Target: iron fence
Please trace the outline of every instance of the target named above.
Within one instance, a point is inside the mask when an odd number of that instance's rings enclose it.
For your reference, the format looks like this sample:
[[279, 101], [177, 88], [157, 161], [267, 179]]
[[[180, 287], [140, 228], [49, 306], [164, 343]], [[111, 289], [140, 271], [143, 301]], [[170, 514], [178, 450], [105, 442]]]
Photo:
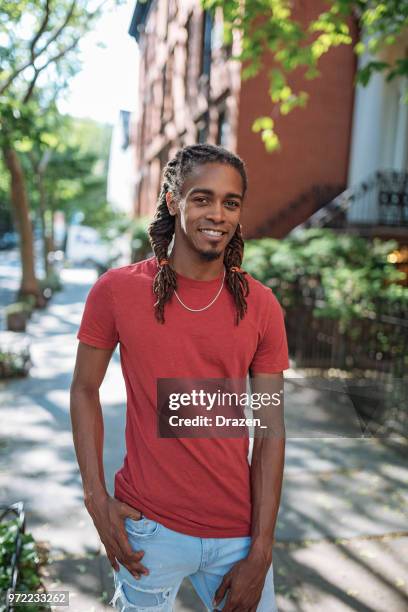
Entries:
[[369, 370], [373, 376], [379, 378], [383, 375], [391, 375], [400, 379], [408, 375], [408, 314], [405, 304], [397, 302], [390, 302], [384, 299], [375, 300], [374, 309], [367, 310], [364, 316], [352, 320], [347, 323], [346, 329], [342, 332], [340, 320], [316, 315], [316, 305], [324, 305], [324, 301], [312, 293], [302, 296], [302, 302], [286, 311], [286, 324], [289, 349], [298, 366], [307, 367], [337, 368], [347, 370]]

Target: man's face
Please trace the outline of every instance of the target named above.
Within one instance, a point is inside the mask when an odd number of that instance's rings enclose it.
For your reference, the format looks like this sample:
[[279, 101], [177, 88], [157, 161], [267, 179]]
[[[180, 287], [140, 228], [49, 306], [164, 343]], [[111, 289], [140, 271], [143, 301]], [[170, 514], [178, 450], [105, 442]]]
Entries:
[[166, 198], [170, 211], [176, 214], [175, 239], [177, 245], [184, 246], [195, 251], [203, 259], [210, 261], [223, 256], [224, 250], [234, 234], [240, 219], [243, 200], [243, 183], [240, 173], [233, 167], [227, 164], [219, 163], [205, 163], [195, 167], [185, 180], [182, 191], [181, 198], [177, 203], [168, 193]]

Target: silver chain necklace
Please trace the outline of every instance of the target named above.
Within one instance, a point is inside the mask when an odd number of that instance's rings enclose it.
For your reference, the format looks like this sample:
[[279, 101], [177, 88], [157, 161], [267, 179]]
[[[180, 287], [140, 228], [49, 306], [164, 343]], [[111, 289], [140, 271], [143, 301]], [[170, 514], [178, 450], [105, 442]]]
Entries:
[[223, 278], [221, 286], [216, 295], [210, 303], [206, 306], [202, 308], [196, 309], [191, 308], [184, 304], [182, 300], [180, 298], [175, 289], [174, 293], [176, 296], [181, 305], [186, 309], [193, 312], [198, 312], [203, 311], [207, 309], [216, 301], [220, 294], [223, 288], [225, 279], [226, 272], [225, 265], [224, 267], [224, 271]]

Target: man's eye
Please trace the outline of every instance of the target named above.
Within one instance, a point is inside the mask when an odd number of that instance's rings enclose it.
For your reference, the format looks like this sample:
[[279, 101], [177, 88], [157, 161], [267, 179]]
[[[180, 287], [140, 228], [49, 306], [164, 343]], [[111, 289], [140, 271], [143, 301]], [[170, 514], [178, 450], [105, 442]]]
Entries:
[[194, 201], [200, 203], [209, 201], [206, 199], [208, 198], [203, 197], [198, 197], [200, 198], [195, 198]]
[[239, 207], [239, 203], [235, 201], [229, 201], [225, 203], [227, 204], [227, 205], [231, 207]]

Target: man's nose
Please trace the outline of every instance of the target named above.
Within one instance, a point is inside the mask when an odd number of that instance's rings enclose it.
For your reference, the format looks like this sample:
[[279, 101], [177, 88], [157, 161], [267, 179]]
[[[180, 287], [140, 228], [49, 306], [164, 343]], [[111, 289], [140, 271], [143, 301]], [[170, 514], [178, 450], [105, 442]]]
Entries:
[[225, 209], [223, 205], [222, 201], [214, 201], [207, 211], [206, 218], [216, 223], [222, 223], [225, 219]]

